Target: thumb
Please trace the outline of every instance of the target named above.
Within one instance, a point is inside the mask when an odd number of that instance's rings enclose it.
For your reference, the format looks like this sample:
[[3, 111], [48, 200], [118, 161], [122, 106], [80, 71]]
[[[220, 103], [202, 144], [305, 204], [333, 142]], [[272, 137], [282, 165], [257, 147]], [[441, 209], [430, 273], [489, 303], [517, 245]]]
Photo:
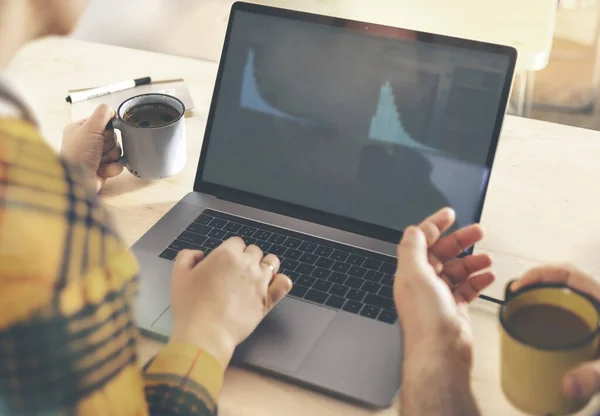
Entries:
[[404, 266], [405, 267], [410, 265], [422, 267], [428, 264], [428, 247], [426, 237], [419, 227], [410, 226], [404, 231], [402, 239], [397, 248], [398, 265]]
[[572, 398], [588, 398], [599, 392], [600, 394], [600, 360], [584, 364], [567, 373], [563, 380], [563, 390], [566, 395]]
[[268, 304], [267, 306], [269, 311], [280, 301], [288, 294], [292, 287], [292, 283], [290, 279], [285, 275], [281, 274], [277, 274], [273, 279], [268, 289]]
[[109, 121], [115, 117], [115, 111], [109, 106], [105, 104], [100, 104], [94, 111], [90, 117], [85, 121], [84, 126], [89, 129], [90, 132], [99, 134], [104, 132]]

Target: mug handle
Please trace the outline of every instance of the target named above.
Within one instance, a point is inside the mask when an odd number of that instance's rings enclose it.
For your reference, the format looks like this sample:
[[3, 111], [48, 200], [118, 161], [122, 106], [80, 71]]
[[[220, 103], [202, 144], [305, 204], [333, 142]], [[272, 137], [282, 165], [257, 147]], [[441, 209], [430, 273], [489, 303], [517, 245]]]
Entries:
[[513, 283], [517, 281], [517, 279], [513, 279], [508, 282], [505, 288], [505, 292], [504, 297], [505, 302], [507, 302], [511, 300], [514, 297], [515, 293], [511, 288]]
[[[116, 130], [114, 129], [120, 130], [121, 124], [122, 126], [122, 121], [117, 117], [115, 117], [108, 122], [105, 128], [105, 130], [112, 131]], [[123, 167], [128, 168], [128, 163], [127, 158], [124, 152], [125, 152], [122, 142], [122, 138], [121, 141], [121, 148], [123, 153], [122, 154], [118, 161]]]

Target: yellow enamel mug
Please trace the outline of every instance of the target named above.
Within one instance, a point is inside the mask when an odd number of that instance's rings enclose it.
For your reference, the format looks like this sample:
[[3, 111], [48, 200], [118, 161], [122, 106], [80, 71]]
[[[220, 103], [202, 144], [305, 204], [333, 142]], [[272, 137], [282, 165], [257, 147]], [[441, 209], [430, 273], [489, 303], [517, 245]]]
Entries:
[[[559, 284], [537, 284], [522, 288], [515, 292], [510, 291], [511, 281], [506, 288], [504, 305], [500, 308], [501, 342], [501, 381], [503, 392], [511, 404], [522, 411], [535, 415], [565, 415], [579, 411], [587, 405], [588, 400], [567, 398], [562, 391], [562, 381], [565, 373], [583, 363], [595, 359], [598, 353], [600, 336], [600, 308], [597, 302], [586, 295]], [[567, 345], [539, 347], [533, 345], [510, 328], [509, 320], [511, 316], [523, 308], [537, 305], [545, 305], [559, 307], [575, 314], [591, 328], [588, 335]]]

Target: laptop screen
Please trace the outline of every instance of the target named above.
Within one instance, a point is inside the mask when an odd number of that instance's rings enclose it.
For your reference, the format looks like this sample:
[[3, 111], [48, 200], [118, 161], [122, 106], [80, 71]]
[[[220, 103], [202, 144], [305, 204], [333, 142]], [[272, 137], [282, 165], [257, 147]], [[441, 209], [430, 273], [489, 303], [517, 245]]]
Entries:
[[498, 135], [515, 58], [503, 50], [467, 47], [474, 42], [465, 41], [467, 48], [436, 41], [434, 35], [337, 19], [301, 19], [237, 10], [232, 17], [209, 122], [199, 170], [201, 181], [304, 208], [399, 231], [448, 204], [457, 211], [458, 225], [462, 226], [479, 220]]

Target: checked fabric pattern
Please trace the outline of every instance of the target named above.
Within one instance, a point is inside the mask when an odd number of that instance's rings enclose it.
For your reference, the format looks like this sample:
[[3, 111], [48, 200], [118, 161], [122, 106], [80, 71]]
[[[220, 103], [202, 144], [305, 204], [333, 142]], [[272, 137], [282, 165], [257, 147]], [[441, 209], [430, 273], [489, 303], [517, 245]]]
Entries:
[[139, 335], [134, 323], [133, 304], [137, 291], [137, 264], [132, 254], [113, 231], [107, 212], [99, 202], [84, 170], [61, 159], [44, 143], [34, 125], [16, 119], [0, 119], [0, 415], [216, 415], [216, 401], [222, 382], [223, 370], [215, 359], [195, 346], [169, 344], [143, 370], [138, 366], [136, 350]]

